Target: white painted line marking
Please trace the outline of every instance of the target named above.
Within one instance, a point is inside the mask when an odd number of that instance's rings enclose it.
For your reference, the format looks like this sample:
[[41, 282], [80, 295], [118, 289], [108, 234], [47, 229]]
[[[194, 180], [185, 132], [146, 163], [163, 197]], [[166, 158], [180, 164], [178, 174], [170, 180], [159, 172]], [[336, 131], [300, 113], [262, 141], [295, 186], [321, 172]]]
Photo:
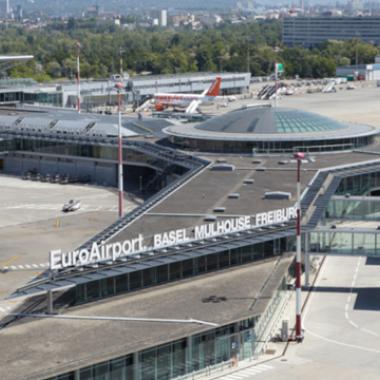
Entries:
[[25, 264], [25, 267], [29, 269], [31, 268], [31, 265], [27, 264]]
[[380, 354], [380, 350], [373, 349], [361, 346], [350, 344], [342, 342], [332, 339], [322, 336], [306, 328], [304, 324], [305, 330], [306, 331], [313, 336], [320, 339], [330, 343], [336, 344], [341, 346], [348, 347], [360, 350], [362, 351], [375, 353]]
[[38, 268], [38, 264], [32, 264], [32, 267], [37, 268]]
[[373, 336], [378, 337], [380, 336], [376, 333], [372, 331], [365, 328], [361, 328], [361, 332], [362, 331]]
[[22, 265], [18, 265], [18, 268], [23, 269], [24, 269], [24, 266]]
[[267, 370], [265, 369], [261, 369], [263, 370], [257, 369], [252, 369], [248, 370], [243, 371], [248, 374], [252, 374], [252, 375], [264, 372]]
[[273, 369], [274, 367], [269, 365], [263, 364], [261, 364], [256, 367], [261, 368], [265, 368], [269, 370], [269, 369]]
[[13, 270], [17, 270], [17, 267], [13, 265], [9, 267]]

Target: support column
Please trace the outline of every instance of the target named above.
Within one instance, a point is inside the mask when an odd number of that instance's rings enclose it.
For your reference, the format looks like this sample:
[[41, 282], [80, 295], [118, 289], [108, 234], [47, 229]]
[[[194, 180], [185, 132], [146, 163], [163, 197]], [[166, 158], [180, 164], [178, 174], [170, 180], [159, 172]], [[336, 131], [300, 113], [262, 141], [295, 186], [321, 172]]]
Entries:
[[49, 289], [47, 292], [47, 314], [54, 314], [53, 297], [53, 293], [52, 289]]
[[136, 353], [133, 353], [133, 380], [140, 380], [140, 369], [139, 360], [139, 356], [138, 352], [134, 352]]
[[188, 374], [192, 372], [193, 370], [193, 366], [192, 347], [192, 343], [193, 341], [192, 336], [190, 336], [186, 338], [186, 374]]
[[295, 157], [297, 161], [297, 211], [296, 234], [296, 261], [295, 265], [296, 289], [296, 323], [295, 340], [298, 342], [302, 342], [303, 338], [302, 331], [302, 322], [301, 318], [302, 306], [301, 283], [301, 166], [302, 160], [305, 156], [305, 154], [300, 152], [295, 154]]
[[304, 255], [305, 275], [305, 286], [308, 287], [310, 286], [310, 240], [310, 233], [305, 233], [304, 237], [305, 237], [304, 241], [305, 247]]
[[79, 370], [75, 370], [74, 375], [74, 380], [80, 380], [80, 370], [78, 369]]

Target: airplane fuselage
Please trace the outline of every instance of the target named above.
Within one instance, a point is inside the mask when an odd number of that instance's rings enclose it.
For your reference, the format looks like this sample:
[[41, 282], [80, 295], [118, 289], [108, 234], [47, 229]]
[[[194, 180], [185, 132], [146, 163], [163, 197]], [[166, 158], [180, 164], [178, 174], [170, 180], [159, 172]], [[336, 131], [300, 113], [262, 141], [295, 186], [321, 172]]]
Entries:
[[192, 94], [170, 94], [162, 93], [160, 94], [156, 94], [154, 98], [156, 103], [165, 106], [170, 106], [181, 107], [185, 108], [189, 106], [191, 102], [196, 101], [200, 101], [203, 103], [210, 103], [214, 101], [216, 97], [212, 96]]

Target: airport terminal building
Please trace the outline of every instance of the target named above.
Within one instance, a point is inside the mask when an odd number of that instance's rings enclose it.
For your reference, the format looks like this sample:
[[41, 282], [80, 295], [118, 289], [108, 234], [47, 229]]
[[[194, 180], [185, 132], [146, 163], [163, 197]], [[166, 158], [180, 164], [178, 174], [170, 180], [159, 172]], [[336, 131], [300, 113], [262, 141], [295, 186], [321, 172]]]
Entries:
[[[23, 378], [45, 380], [159, 380], [192, 377], [225, 362], [236, 366], [239, 360], [252, 359], [263, 350], [272, 319], [284, 301], [284, 295], [293, 275], [293, 254], [295, 247], [296, 162], [291, 154], [301, 149], [308, 154], [302, 164], [302, 197], [305, 267], [311, 264], [309, 254], [330, 253], [356, 255], [365, 249], [380, 255], [376, 230], [366, 229], [354, 235], [352, 231], [331, 230], [329, 226], [336, 218], [375, 218], [378, 209], [373, 199], [380, 187], [380, 161], [376, 129], [368, 126], [348, 125], [318, 115], [283, 108], [253, 107], [232, 112], [198, 124], [181, 125], [148, 119], [137, 125], [134, 120], [125, 119], [124, 163], [127, 175], [125, 184], [126, 190], [137, 191], [147, 190], [144, 203], [71, 252], [63, 252], [58, 248], [50, 254], [50, 269], [16, 291], [11, 298], [24, 297], [17, 314], [2, 319], [2, 332], [8, 343], [0, 348], [0, 366], [7, 367], [7, 380]], [[0, 116], [2, 172], [20, 175], [35, 168], [41, 176], [56, 173], [80, 180], [76, 174], [86, 172], [88, 183], [98, 183], [110, 177], [109, 186], [116, 186], [116, 141], [112, 131], [113, 118], [104, 116], [96, 120], [87, 115], [60, 114], [39, 113], [38, 117], [30, 112], [4, 111]], [[108, 168], [106, 172], [98, 171], [101, 164]], [[142, 190], [138, 185], [137, 177], [142, 177]], [[33, 168], [26, 163], [33, 159]]]
[[[222, 77], [221, 95], [240, 94], [248, 93], [251, 77], [251, 73], [220, 73], [203, 72], [171, 75], [160, 75], [138, 76], [132, 77], [125, 80], [124, 104], [132, 103], [139, 105], [157, 93], [201, 93], [212, 84], [216, 76]], [[76, 82], [66, 82], [49, 85], [41, 85], [29, 79], [0, 79], [0, 105], [24, 104], [72, 108], [76, 108], [77, 88]], [[115, 80], [102, 80], [88, 81], [82, 80], [81, 87], [82, 109], [88, 111], [98, 106], [117, 105], [117, 95], [114, 88]]]

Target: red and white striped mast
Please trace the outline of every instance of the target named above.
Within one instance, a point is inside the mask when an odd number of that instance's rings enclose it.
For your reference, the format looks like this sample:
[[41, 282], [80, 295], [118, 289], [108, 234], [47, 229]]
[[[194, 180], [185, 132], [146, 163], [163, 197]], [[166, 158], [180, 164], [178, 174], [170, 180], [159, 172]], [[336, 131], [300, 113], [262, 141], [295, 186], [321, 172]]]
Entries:
[[115, 88], [118, 94], [118, 214], [120, 219], [123, 215], [123, 211], [124, 195], [123, 184], [124, 180], [123, 171], [123, 147], [122, 149], [123, 144], [122, 140], [121, 111], [121, 96], [122, 96], [121, 92], [124, 87], [122, 83], [116, 83]]
[[302, 329], [302, 321], [301, 317], [302, 307], [301, 280], [301, 218], [301, 165], [302, 161], [305, 157], [304, 153], [299, 152], [294, 154], [294, 157], [297, 161], [297, 205], [296, 238], [296, 262], [295, 266], [296, 286], [296, 317], [295, 340], [298, 342], [302, 342], [303, 338]]
[[77, 56], [76, 60], [77, 68], [76, 78], [77, 82], [77, 91], [76, 108], [78, 113], [82, 112], [81, 111], [81, 102], [80, 95], [81, 91], [80, 78], [80, 50], [81, 46], [79, 42], [77, 41], [75, 45], [76, 45], [76, 50]]

